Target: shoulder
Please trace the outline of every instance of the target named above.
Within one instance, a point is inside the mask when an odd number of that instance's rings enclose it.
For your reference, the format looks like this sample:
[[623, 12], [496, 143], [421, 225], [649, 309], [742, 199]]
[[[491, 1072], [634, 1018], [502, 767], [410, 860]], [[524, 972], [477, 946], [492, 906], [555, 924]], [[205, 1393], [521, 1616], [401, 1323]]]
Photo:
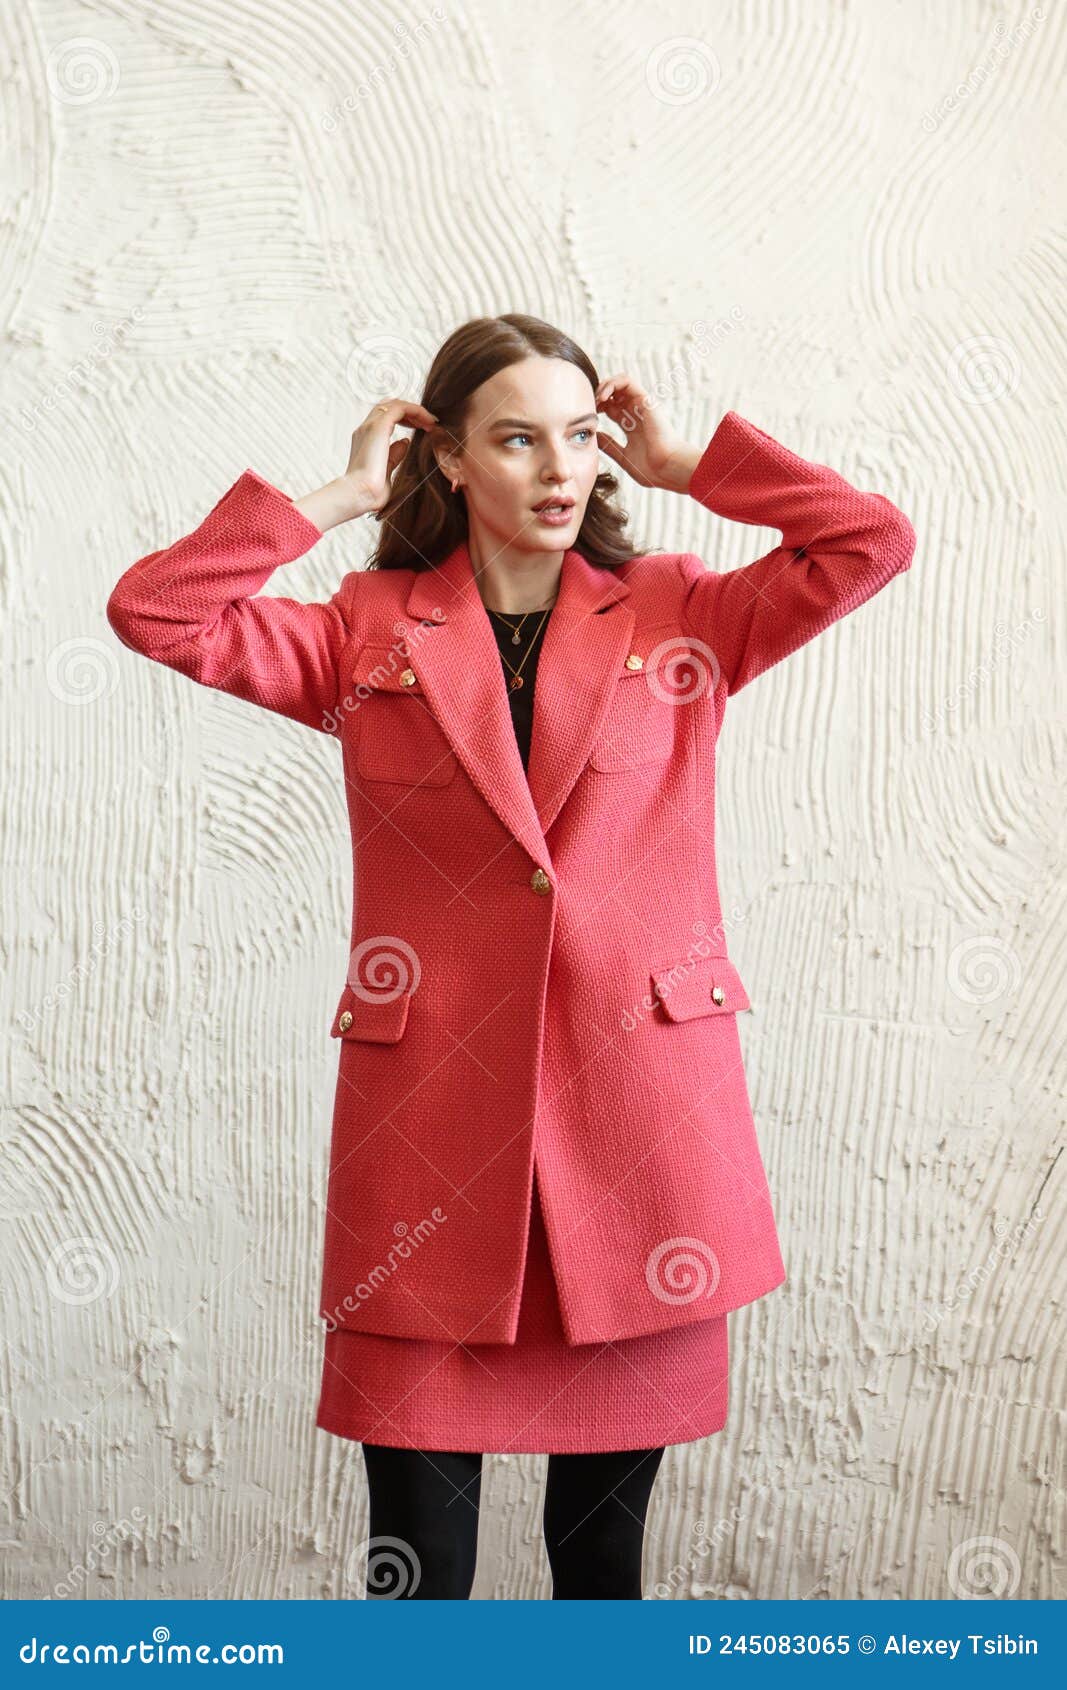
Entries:
[[690, 553], [654, 552], [641, 555], [620, 566], [615, 573], [630, 588], [630, 601], [638, 621], [647, 623], [676, 621], [683, 616], [693, 583], [700, 577], [710, 573], [699, 556]]
[[[609, 572], [629, 587], [629, 602], [638, 622], [649, 626], [682, 618], [694, 583], [711, 572], [696, 553], [657, 552], [642, 553]], [[353, 634], [371, 619], [403, 617], [418, 572], [411, 569], [354, 569], [343, 577], [334, 599]]]
[[335, 594], [335, 601], [349, 627], [356, 633], [361, 621], [371, 614], [403, 614], [417, 573], [410, 569], [395, 569], [385, 570], [361, 568], [349, 571], [342, 579]]

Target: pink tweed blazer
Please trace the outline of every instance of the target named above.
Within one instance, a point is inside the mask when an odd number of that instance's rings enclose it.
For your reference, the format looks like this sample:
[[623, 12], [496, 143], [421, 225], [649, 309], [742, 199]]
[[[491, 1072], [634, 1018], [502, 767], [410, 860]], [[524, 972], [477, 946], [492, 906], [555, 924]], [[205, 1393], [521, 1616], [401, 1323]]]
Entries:
[[529, 772], [522, 768], [494, 635], [476, 586], [466, 542], [429, 570], [350, 571], [327, 603], [258, 594], [278, 567], [304, 554], [322, 536], [286, 494], [248, 468], [190, 534], [132, 564], [112, 590], [106, 614], [123, 644], [200, 682], [282, 714], [339, 741], [350, 820], [354, 875], [350, 961], [329, 1032], [339, 1042], [320, 1309], [329, 1325], [395, 1336], [489, 1344], [515, 1342], [535, 1163], [566, 1338], [573, 1345], [615, 1340], [707, 1319], [766, 1295], [786, 1278], [743, 1068], [737, 1018], [751, 1003], [726, 945], [715, 858], [715, 759], [727, 698], [908, 570], [916, 541], [910, 521], [883, 495], [857, 490], [831, 468], [806, 461], [731, 410], [720, 421], [689, 484], [693, 499], [728, 520], [780, 529], [782, 542], [747, 566], [717, 573], [693, 553], [647, 554], [609, 571], [569, 549], [539, 659]]

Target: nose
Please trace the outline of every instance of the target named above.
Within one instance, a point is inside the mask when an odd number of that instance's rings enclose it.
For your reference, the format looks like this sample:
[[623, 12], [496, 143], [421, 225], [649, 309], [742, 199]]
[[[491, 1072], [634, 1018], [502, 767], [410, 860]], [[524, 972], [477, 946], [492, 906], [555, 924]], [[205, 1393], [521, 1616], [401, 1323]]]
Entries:
[[561, 443], [554, 444], [550, 443], [546, 450], [545, 460], [542, 467], [542, 479], [551, 484], [564, 483], [569, 479], [570, 470], [565, 450]]

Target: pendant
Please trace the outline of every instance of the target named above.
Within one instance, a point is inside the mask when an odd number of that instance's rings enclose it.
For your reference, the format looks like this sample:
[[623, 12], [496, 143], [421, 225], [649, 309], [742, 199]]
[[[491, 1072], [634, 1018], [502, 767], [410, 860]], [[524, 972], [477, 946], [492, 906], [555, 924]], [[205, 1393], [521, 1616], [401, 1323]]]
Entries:
[[514, 645], [520, 644], [520, 635], [517, 628], [512, 637], [511, 643]]
[[522, 687], [523, 685], [523, 678], [519, 675], [517, 675], [512, 677], [509, 683], [509, 690], [514, 691]]

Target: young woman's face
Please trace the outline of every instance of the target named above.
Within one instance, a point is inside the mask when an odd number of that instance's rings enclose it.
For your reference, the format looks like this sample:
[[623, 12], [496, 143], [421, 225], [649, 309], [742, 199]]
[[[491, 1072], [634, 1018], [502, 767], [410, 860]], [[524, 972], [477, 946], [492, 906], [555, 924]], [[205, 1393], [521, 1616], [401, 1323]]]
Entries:
[[[455, 459], [452, 473], [458, 477], [467, 502], [470, 525], [499, 549], [518, 551], [562, 551], [574, 544], [599, 470], [595, 394], [586, 376], [567, 360], [532, 356], [502, 370], [481, 385], [472, 396], [462, 453]], [[558, 499], [566, 507], [562, 513], [540, 512], [534, 507]]]

